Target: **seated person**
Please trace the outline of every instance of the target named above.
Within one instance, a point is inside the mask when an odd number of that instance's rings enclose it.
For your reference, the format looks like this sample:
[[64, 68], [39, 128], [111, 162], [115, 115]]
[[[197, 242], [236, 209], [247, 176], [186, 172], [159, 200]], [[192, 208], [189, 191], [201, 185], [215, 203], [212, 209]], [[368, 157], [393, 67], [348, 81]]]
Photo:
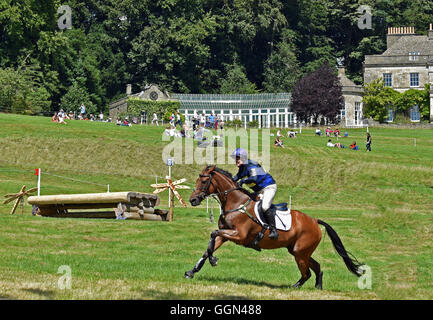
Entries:
[[296, 132], [293, 131], [289, 131], [287, 134], [289, 138], [296, 138]]
[[326, 136], [328, 136], [329, 137], [333, 131], [332, 131], [330, 127], [327, 127], [326, 132], [325, 130]]
[[356, 146], [356, 141], [352, 141], [354, 142], [350, 145], [350, 149], [353, 150], [359, 150], [359, 146], [357, 144]]
[[345, 138], [349, 137], [348, 136], [348, 132], [346, 131], [344, 135]]
[[55, 112], [52, 118], [52, 122], [58, 122], [57, 113], [58, 112]]
[[321, 136], [322, 134], [321, 130], [318, 128], [316, 128], [315, 133], [316, 135]]
[[121, 125], [122, 123], [121, 119], [119, 116], [116, 121], [116, 125]]
[[279, 137], [283, 137], [282, 133], [281, 135], [281, 131], [280, 128], [277, 132], [276, 136]]
[[329, 139], [327, 145], [329, 147], [345, 148], [346, 147], [342, 144], [338, 142], [334, 144], [333, 144], [331, 139]]
[[281, 137], [277, 137], [274, 143], [274, 146], [280, 147], [284, 148], [283, 141], [279, 138]]
[[341, 136], [340, 135], [340, 131], [337, 127], [334, 132], [334, 136], [337, 137]]

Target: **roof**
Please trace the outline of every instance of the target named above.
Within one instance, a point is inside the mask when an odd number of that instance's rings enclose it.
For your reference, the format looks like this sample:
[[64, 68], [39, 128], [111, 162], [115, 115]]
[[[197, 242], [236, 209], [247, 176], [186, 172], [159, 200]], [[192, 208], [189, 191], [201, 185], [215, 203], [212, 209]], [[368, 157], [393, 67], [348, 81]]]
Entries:
[[382, 55], [383, 56], [408, 55], [409, 51], [410, 52], [418, 51], [420, 55], [433, 55], [433, 40], [429, 40], [428, 36], [418, 35], [403, 35], [388, 48]]

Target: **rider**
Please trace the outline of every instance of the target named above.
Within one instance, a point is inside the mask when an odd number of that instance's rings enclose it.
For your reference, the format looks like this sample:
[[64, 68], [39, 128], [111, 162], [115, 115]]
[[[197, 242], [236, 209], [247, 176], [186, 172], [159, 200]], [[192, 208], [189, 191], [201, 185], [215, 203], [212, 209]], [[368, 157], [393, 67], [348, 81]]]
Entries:
[[275, 239], [279, 236], [275, 226], [275, 211], [271, 206], [277, 190], [276, 182], [270, 174], [265, 172], [263, 168], [255, 161], [248, 159], [247, 151], [241, 148], [237, 148], [232, 154], [231, 157], [236, 160], [236, 164], [239, 169], [238, 173], [233, 177], [233, 181], [238, 182], [236, 181], [241, 180], [237, 183], [241, 186], [245, 183], [249, 185], [255, 192], [263, 195], [262, 202], [262, 208], [268, 223], [270, 226], [270, 234], [268, 238]]

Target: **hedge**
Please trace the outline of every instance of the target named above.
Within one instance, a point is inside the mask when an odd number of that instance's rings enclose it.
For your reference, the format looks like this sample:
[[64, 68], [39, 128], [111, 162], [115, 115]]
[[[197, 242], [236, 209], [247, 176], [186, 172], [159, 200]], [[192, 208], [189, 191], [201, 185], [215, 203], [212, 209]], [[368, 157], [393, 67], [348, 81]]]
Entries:
[[142, 110], [146, 111], [148, 116], [152, 116], [154, 112], [158, 115], [158, 119], [159, 118], [168, 112], [176, 112], [179, 108], [181, 104], [177, 101], [162, 101], [142, 100], [138, 98], [129, 98], [127, 101], [128, 109], [127, 113], [132, 116], [140, 117]]

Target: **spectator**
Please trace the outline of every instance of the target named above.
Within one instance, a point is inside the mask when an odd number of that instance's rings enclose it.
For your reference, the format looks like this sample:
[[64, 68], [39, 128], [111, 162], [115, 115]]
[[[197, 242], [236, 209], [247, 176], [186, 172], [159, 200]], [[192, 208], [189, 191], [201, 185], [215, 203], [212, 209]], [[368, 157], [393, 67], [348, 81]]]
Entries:
[[325, 132], [326, 136], [329, 137], [330, 137], [331, 133], [333, 132], [330, 127], [327, 127], [326, 131]]
[[214, 127], [215, 119], [215, 117], [213, 113], [209, 116], [209, 118], [210, 126], [213, 127]]
[[287, 135], [288, 135], [289, 138], [296, 138], [296, 132], [294, 131], [288, 131]]
[[57, 124], [58, 121], [57, 112], [54, 112], [54, 114], [52, 118], [52, 122], [56, 122]]
[[338, 142], [334, 144], [333, 144], [331, 139], [329, 139], [327, 145], [329, 147], [345, 148], [346, 147], [342, 144]]
[[68, 119], [74, 119], [74, 115], [71, 110], [68, 114]]
[[85, 105], [82, 103], [80, 107], [80, 114], [83, 120], [84, 118], [85, 120], [86, 110]]
[[68, 124], [63, 120], [65, 119], [65, 115], [63, 109], [60, 109], [60, 110], [57, 115], [58, 119], [58, 123], [64, 124]]
[[118, 117], [116, 121], [116, 125], [122, 125], [122, 122], [120, 117]]
[[340, 135], [340, 131], [337, 127], [334, 132], [334, 136], [338, 138]]
[[283, 142], [280, 138], [278, 135], [274, 143], [274, 146], [285, 148], [283, 144]]
[[176, 117], [176, 127], [178, 123], [179, 125], [182, 129], [182, 125], [181, 116], [179, 112], [177, 112]]
[[368, 132], [366, 133], [367, 137], [366, 146], [366, 150], [367, 152], [371, 152], [371, 142], [372, 142], [370, 133]]
[[132, 124], [129, 122], [128, 117], [125, 117], [125, 118], [122, 124], [120, 125], [125, 126], [130, 126], [131, 128]]
[[154, 122], [156, 122], [156, 125], [159, 126], [157, 114], [155, 113], [153, 113], [153, 119], [151, 123], [153, 126]]
[[278, 137], [283, 137], [283, 134], [282, 136], [281, 131], [279, 128], [276, 135]]
[[356, 141], [352, 141], [354, 142], [350, 145], [350, 149], [353, 150], [359, 150], [359, 147], [356, 143]]
[[104, 116], [102, 112], [102, 110], [99, 115], [99, 121], [103, 122], [104, 118]]
[[203, 127], [205, 127], [206, 121], [206, 117], [204, 113], [202, 113], [202, 115], [200, 117], [200, 125]]
[[346, 131], [344, 135], [344, 138], [347, 138], [348, 136], [348, 132]]
[[145, 125], [147, 121], [147, 112], [144, 110], [142, 110], [140, 114], [141, 116], [141, 126], [144, 122]]
[[170, 120], [169, 122], [172, 127], [175, 127], [175, 115], [173, 111], [169, 119]]
[[316, 135], [321, 136], [322, 136], [322, 132], [321, 132], [320, 128], [316, 128], [315, 133]]
[[219, 115], [219, 119], [218, 123], [219, 121], [219, 126], [221, 130], [224, 130], [224, 117], [223, 115]]

